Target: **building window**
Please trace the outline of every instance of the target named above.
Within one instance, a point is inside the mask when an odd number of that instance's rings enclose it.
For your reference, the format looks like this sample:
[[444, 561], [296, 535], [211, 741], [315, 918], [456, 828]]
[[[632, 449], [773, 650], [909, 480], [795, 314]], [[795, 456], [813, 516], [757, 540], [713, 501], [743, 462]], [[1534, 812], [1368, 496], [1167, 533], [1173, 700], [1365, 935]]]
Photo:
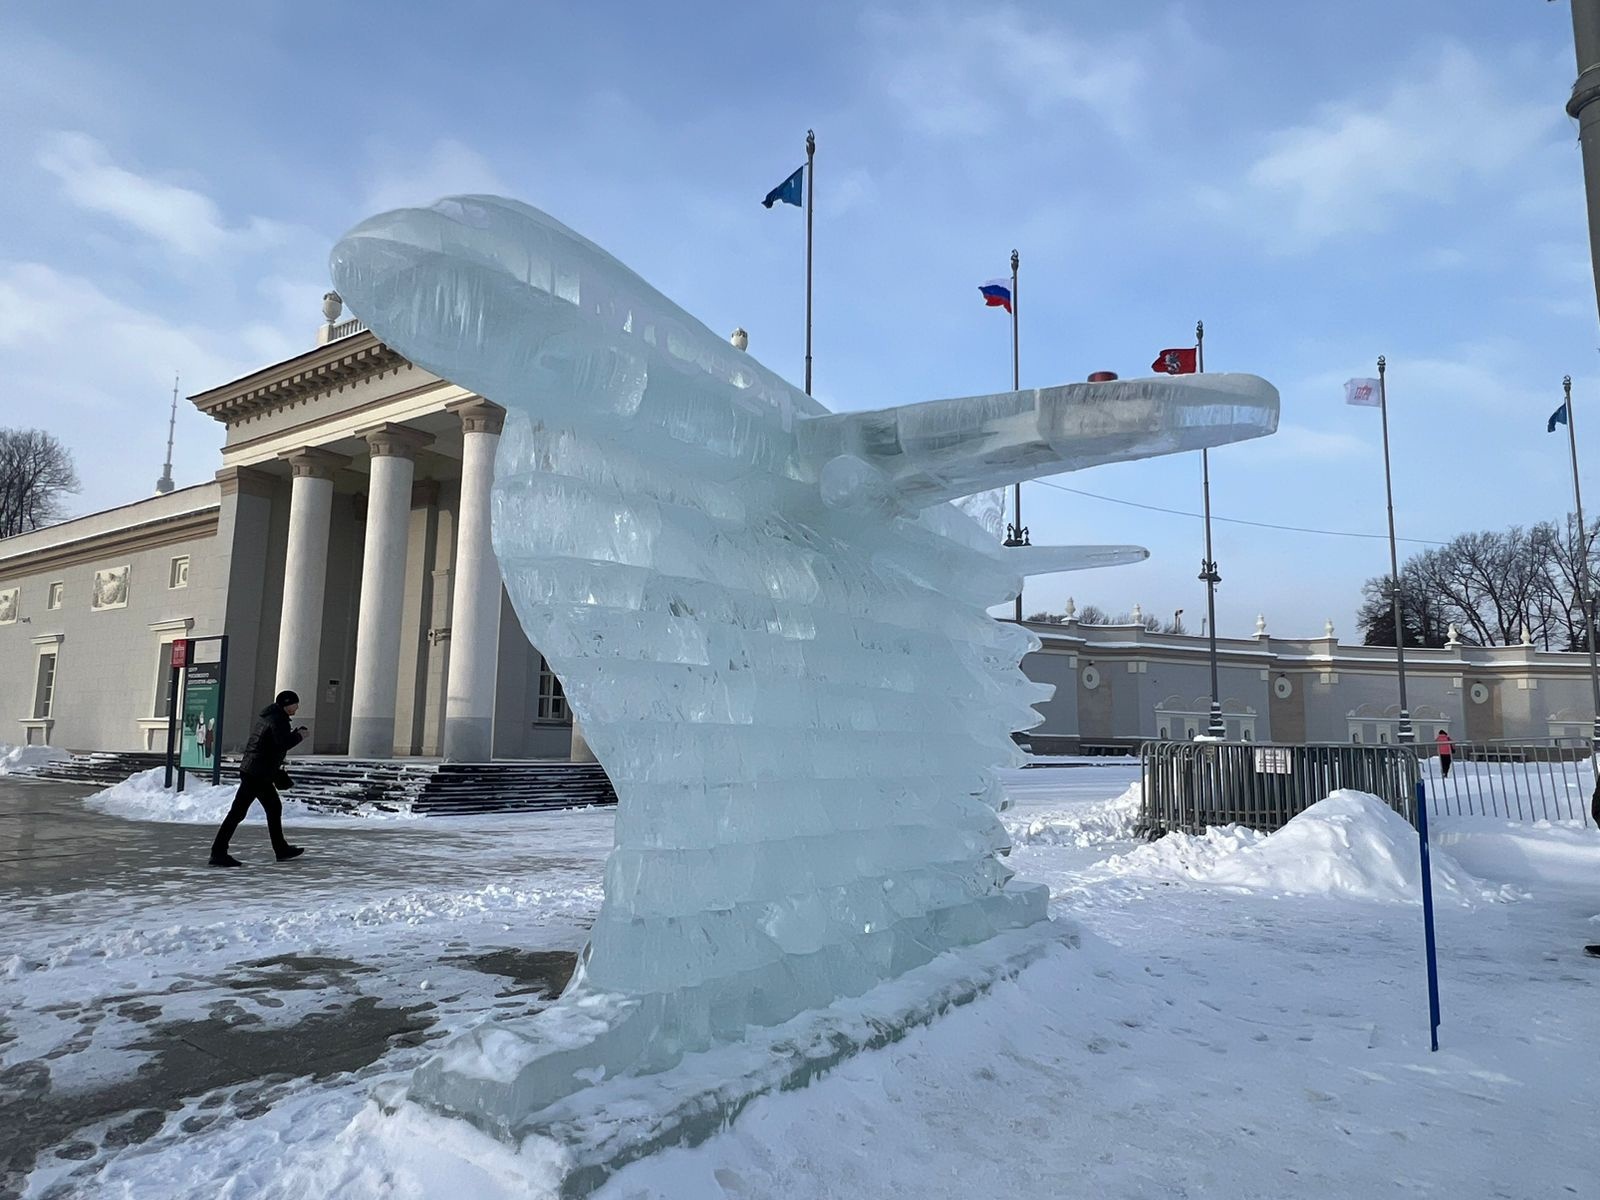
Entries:
[[190, 561], [189, 556], [185, 555], [172, 558], [169, 565], [169, 589], [178, 589], [187, 587]]
[[58, 581], [50, 583], [47, 594], [47, 609], [52, 610], [60, 609], [63, 605], [64, 599], [64, 582]]
[[568, 721], [570, 717], [561, 683], [546, 661], [541, 657], [537, 718], [542, 721]]
[[174, 639], [167, 639], [158, 642], [158, 654], [155, 691], [152, 712], [152, 717], [165, 719], [170, 715], [169, 687]]
[[33, 715], [35, 719], [49, 719], [52, 714], [57, 658], [56, 651], [47, 651], [40, 654], [38, 661], [35, 697]]

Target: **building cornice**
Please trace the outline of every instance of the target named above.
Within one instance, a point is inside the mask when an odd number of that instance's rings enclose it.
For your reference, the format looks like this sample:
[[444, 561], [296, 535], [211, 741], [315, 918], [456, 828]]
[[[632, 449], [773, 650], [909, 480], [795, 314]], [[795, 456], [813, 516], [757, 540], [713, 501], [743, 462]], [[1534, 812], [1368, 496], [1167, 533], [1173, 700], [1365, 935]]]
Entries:
[[412, 365], [369, 331], [328, 343], [305, 353], [189, 398], [198, 410], [227, 425], [404, 367]]
[[116, 529], [0, 559], [0, 579], [10, 579], [193, 539], [217, 535], [220, 507], [215, 505], [204, 509], [191, 510], [168, 517]]
[[[1391, 675], [1395, 668], [1394, 648], [1337, 644], [1336, 639], [1218, 639], [1218, 661], [1222, 666], [1264, 668], [1287, 674], [1334, 672], [1375, 675]], [[1136, 626], [1087, 626], [1074, 623], [1061, 626], [1030, 625], [1043, 643], [1038, 653], [1068, 655], [1117, 661], [1136, 659], [1169, 664], [1204, 662], [1208, 656], [1207, 639], [1193, 635], [1151, 634]], [[1407, 648], [1406, 668], [1434, 676], [1441, 674], [1504, 678], [1533, 674], [1561, 675], [1588, 671], [1587, 656], [1581, 652], [1547, 651], [1520, 644], [1487, 647], [1462, 645], [1445, 648]]]

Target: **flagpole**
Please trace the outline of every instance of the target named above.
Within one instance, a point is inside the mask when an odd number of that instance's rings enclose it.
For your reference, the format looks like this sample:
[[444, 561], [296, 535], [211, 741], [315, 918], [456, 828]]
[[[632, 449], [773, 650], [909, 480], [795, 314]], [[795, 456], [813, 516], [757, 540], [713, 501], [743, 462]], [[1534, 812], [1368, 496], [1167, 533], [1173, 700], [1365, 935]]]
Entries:
[[804, 390], [809, 396], [812, 391], [812, 276], [815, 138], [814, 131], [808, 130], [806, 141], [807, 161], [806, 182], [807, 192], [806, 215], [806, 309]]
[[1571, 376], [1563, 378], [1563, 386], [1571, 455], [1574, 495], [1578, 528], [1579, 558], [1578, 584], [1579, 600], [1585, 616], [1594, 713], [1592, 734], [1597, 752], [1600, 752], [1600, 669], [1597, 665], [1596, 638], [1588, 575], [1589, 550], [1581, 501], [1573, 406], [1571, 396]]
[[1396, 637], [1397, 667], [1400, 702], [1399, 723], [1397, 737], [1402, 744], [1415, 742], [1408, 705], [1404, 650], [1403, 610], [1395, 530], [1386, 395], [1386, 358], [1381, 354], [1377, 360], [1379, 379], [1380, 408], [1382, 420], [1391, 574], [1392, 614]]
[[[1208, 736], [1220, 738], [1227, 736], [1220, 705], [1220, 699], [1215, 602], [1215, 588], [1220, 579], [1213, 551], [1209, 478], [1209, 458], [1207, 449], [1203, 448], [1202, 453], [1205, 556], [1199, 578], [1207, 584], [1207, 602], [1211, 699], [1208, 726]], [[1203, 321], [1196, 321], [1196, 373], [1204, 372], [1203, 347], [1204, 330]]]
[[[1019, 315], [1018, 276], [1020, 260], [1017, 249], [1013, 249], [1010, 260], [1011, 270], [1011, 310], [1013, 329], [1012, 351], [1013, 369], [1012, 391], [1020, 390], [1019, 359]], [[1021, 497], [1021, 480], [1015, 485], [1013, 541], [1019, 545], [1027, 545], [1027, 540], [1022, 522]], [[1015, 620], [1019, 625], [1023, 619], [1023, 595], [1020, 587], [1015, 603]]]

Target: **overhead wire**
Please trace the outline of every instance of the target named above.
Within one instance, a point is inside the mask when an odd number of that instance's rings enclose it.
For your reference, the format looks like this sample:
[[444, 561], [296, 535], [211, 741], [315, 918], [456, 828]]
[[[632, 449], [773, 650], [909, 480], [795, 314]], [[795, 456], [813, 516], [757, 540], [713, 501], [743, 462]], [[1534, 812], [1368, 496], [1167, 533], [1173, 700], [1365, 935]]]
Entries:
[[[1212, 521], [1280, 531], [1325, 536], [1387, 540], [1387, 534], [1323, 529], [1288, 525], [1238, 518], [1225, 517], [1212, 513]], [[1201, 513], [1171, 508], [1104, 495], [1070, 487], [1043, 479], [1034, 479], [1032, 483], [1075, 495], [1148, 511], [1197, 519], [1204, 519]], [[1397, 537], [1397, 541], [1430, 546], [1443, 546], [1446, 542], [1410, 537]]]

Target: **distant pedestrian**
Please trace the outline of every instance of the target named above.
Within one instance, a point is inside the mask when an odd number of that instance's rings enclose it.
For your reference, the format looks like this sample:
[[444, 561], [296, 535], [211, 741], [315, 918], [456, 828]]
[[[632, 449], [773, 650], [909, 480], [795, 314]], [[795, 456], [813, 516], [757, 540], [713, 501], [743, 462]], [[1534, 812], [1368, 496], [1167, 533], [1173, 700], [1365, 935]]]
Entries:
[[209, 860], [212, 866], [235, 867], [244, 865], [227, 852], [231, 836], [246, 815], [252, 801], [259, 801], [266, 814], [269, 836], [278, 862], [302, 855], [303, 848], [289, 844], [284, 837], [281, 824], [281, 802], [276, 788], [289, 782], [281, 767], [288, 751], [303, 740], [307, 727], [290, 728], [289, 720], [298, 710], [298, 695], [292, 691], [283, 691], [257, 716], [245, 746], [240, 768], [241, 780], [234, 801], [215, 838]]
[[1451, 769], [1454, 746], [1452, 741], [1446, 730], [1440, 729], [1436, 736], [1436, 741], [1442, 778], [1448, 778]]

